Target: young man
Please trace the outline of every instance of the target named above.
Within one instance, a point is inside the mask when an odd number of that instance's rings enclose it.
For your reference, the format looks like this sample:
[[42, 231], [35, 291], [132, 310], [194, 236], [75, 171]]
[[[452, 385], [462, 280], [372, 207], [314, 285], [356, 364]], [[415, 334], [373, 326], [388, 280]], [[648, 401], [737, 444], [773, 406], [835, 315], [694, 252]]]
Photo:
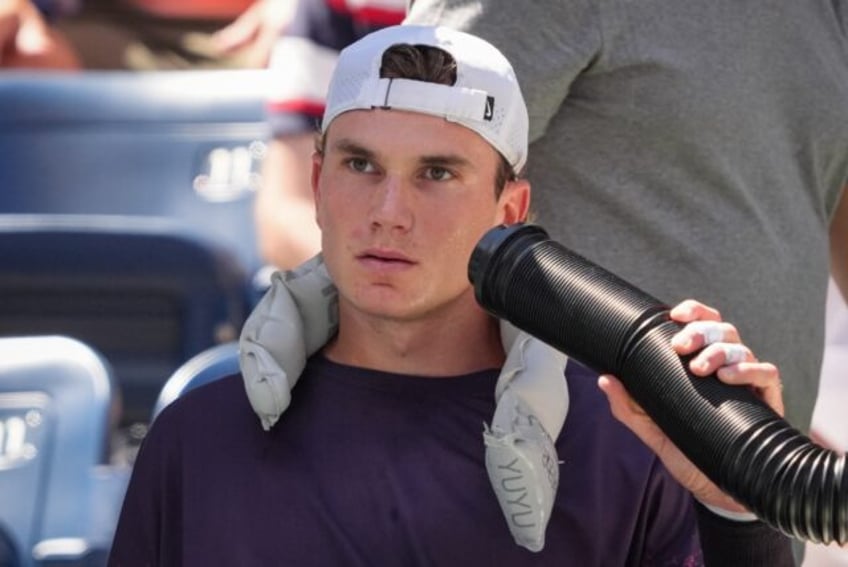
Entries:
[[[320, 139], [313, 160], [312, 179], [326, 265], [338, 290], [338, 333], [308, 363], [286, 410], [267, 431], [258, 422], [239, 375], [203, 387], [174, 403], [158, 417], [141, 450], [126, 497], [111, 556], [111, 565], [696, 565], [702, 562], [695, 515], [700, 515], [732, 552], [744, 547], [762, 564], [778, 565], [788, 557], [785, 539], [756, 522], [737, 526], [693, 505], [691, 496], [668, 472], [683, 480], [703, 503], [728, 509], [736, 506], [700, 475], [632, 405], [618, 383], [609, 376], [599, 380], [616, 413], [656, 449], [668, 468], [611, 414], [591, 372], [570, 361], [566, 372], [570, 410], [556, 444], [562, 472], [544, 547], [535, 554], [514, 543], [487, 476], [481, 433], [495, 411], [495, 385], [506, 358], [497, 322], [478, 306], [466, 274], [470, 252], [489, 227], [526, 220], [530, 186], [518, 177], [527, 155], [527, 113], [510, 65], [494, 47], [473, 36], [443, 28], [397, 26], [371, 34], [342, 52], [332, 81]], [[739, 342], [735, 329], [704, 305], [687, 301], [672, 312], [679, 321], [703, 320], [679, 333], [677, 351], [684, 355], [713, 342], [691, 361], [696, 374], [719, 370], [722, 379], [763, 389], [766, 399], [781, 412], [778, 375], [774, 366], [759, 362]]]

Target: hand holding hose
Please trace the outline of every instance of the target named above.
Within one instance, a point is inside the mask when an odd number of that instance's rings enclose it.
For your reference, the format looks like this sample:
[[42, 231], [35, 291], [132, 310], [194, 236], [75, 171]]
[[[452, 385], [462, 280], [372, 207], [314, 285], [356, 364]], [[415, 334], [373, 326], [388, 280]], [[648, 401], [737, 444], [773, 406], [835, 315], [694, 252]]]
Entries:
[[[737, 330], [732, 324], [723, 322], [718, 311], [695, 300], [685, 300], [668, 313], [673, 320], [686, 326], [672, 338], [671, 345], [680, 356], [694, 355], [688, 363], [690, 371], [696, 376], [707, 377], [715, 373], [722, 382], [733, 385], [747, 385], [778, 414], [783, 415], [784, 411], [779, 371], [773, 364], [759, 361], [741, 341]], [[636, 434], [643, 442], [657, 454], [671, 474], [701, 502], [709, 506], [734, 513], [744, 513], [749, 511], [720, 489], [691, 462], [632, 398], [618, 379], [607, 373], [599, 378], [598, 385], [607, 396], [613, 415]]]
[[[474, 285], [475, 297], [484, 308], [602, 374], [613, 374], [621, 379], [629, 394], [692, 463], [716, 484], [768, 524], [795, 538], [816, 542], [848, 542], [848, 457], [817, 445], [781, 418], [777, 380], [761, 376], [743, 363], [758, 364], [731, 341], [720, 347], [709, 346], [704, 352], [705, 358], [726, 368], [719, 377], [705, 378], [703, 368], [690, 369], [690, 356], [681, 356], [676, 348], [698, 350], [693, 344], [672, 345], [672, 339], [682, 331], [680, 316], [691, 325], [702, 325], [700, 341], [714, 334], [716, 320], [704, 330], [704, 322], [692, 321], [684, 305], [674, 316], [664, 303], [551, 239], [543, 228], [531, 224], [495, 227], [482, 237], [469, 260], [469, 279]], [[692, 477], [683, 482], [705, 499], [712, 493]], [[733, 370], [723, 363], [728, 357], [739, 361]], [[729, 386], [726, 382], [740, 382], [756, 389]]]

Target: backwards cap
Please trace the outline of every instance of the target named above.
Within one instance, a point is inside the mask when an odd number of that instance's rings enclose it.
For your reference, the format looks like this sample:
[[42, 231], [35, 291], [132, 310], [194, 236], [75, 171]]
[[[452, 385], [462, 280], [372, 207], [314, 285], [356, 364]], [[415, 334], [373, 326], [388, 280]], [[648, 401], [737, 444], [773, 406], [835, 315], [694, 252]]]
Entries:
[[[344, 112], [357, 109], [390, 108], [434, 115], [462, 125], [479, 134], [502, 154], [518, 174], [526, 162], [528, 142], [528, 114], [514, 71], [504, 55], [494, 46], [478, 37], [444, 27], [399, 25], [385, 28], [370, 34], [342, 50], [330, 83], [321, 130], [325, 133], [333, 119]], [[439, 48], [449, 53], [457, 63], [456, 83], [451, 86], [409, 79], [382, 79], [380, 75], [383, 53], [395, 44], [425, 45]]]

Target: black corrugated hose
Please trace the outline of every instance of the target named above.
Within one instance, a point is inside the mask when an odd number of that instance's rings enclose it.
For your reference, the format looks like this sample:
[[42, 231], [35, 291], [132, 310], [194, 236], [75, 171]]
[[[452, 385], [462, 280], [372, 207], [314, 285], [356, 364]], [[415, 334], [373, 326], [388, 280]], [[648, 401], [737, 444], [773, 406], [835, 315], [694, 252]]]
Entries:
[[848, 474], [845, 470], [845, 457], [817, 445], [796, 430], [746, 388], [726, 385], [714, 377], [694, 377], [685, 366], [689, 358], [676, 355], [669, 340], [682, 326], [669, 318], [667, 305], [550, 239], [542, 227], [521, 224], [489, 230], [476, 246], [469, 264], [469, 274], [478, 302], [491, 313], [510, 322], [598, 372], [614, 374], [663, 431], [710, 479], [767, 523], [789, 535], [812, 542], [845, 544], [848, 540]]

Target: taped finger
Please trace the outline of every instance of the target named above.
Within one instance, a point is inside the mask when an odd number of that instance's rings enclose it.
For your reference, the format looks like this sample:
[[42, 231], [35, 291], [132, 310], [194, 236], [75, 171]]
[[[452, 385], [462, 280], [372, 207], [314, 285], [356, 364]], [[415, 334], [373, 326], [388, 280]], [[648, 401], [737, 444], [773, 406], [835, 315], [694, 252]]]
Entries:
[[725, 359], [725, 365], [730, 365], [740, 363], [745, 361], [748, 359], [750, 352], [745, 345], [733, 343], [726, 343], [721, 345]]
[[704, 346], [723, 341], [725, 335], [723, 327], [720, 322], [708, 321], [697, 321], [689, 324], [688, 326], [689, 330], [694, 331], [702, 335], [704, 342]]

